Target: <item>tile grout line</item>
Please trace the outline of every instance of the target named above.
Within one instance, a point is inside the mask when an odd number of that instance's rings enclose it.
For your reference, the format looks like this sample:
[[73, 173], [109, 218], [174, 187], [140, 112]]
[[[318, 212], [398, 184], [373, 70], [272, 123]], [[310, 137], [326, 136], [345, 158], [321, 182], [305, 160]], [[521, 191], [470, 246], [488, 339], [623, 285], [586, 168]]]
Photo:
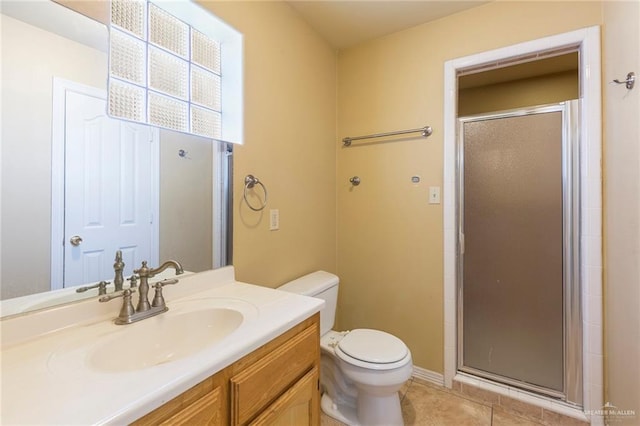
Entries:
[[406, 389], [402, 395], [402, 396], [400, 399], [400, 400], [401, 405], [406, 396], [409, 391], [409, 390], [413, 384], [413, 379], [412, 377], [409, 381], [409, 382]]
[[492, 403], [487, 406], [490, 408], [490, 426], [493, 426], [494, 420], [494, 404]]

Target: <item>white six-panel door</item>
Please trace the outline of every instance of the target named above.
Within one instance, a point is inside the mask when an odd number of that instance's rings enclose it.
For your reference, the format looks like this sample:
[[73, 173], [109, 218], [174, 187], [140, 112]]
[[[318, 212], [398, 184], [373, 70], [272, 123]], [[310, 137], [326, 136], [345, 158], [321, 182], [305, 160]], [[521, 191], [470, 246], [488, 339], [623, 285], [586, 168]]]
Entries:
[[67, 90], [65, 102], [65, 172], [64, 195], [65, 212], [64, 217], [64, 287], [99, 281], [113, 279], [113, 266], [116, 250], [122, 250], [125, 264], [125, 276], [131, 274], [133, 269], [139, 267], [142, 260], [154, 261], [158, 255], [157, 243], [154, 229], [157, 225], [157, 183], [153, 176], [153, 161], [157, 161], [157, 133], [149, 127], [112, 119], [106, 115], [106, 103], [104, 97]]

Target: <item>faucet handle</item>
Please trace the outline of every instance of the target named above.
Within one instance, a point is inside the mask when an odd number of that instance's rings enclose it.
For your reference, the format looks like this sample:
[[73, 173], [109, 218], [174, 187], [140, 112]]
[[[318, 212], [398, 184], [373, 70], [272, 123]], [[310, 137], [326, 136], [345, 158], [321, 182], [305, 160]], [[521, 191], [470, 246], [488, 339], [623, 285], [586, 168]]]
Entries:
[[132, 274], [128, 279], [127, 277], [127, 281], [130, 281], [130, 288], [133, 289], [137, 287], [137, 284], [138, 276], [134, 274]]
[[118, 317], [117, 316], [116, 321], [122, 321], [119, 323], [128, 323], [131, 318], [135, 312], [132, 302], [132, 294], [137, 290], [133, 289], [125, 289], [122, 293], [105, 296], [98, 298], [99, 302], [107, 302], [116, 298], [123, 297], [123, 304]]
[[131, 294], [135, 292], [137, 290], [135, 289], [126, 289], [121, 293], [115, 293], [110, 295], [106, 295], [102, 297], [101, 297], [97, 300], [102, 303], [107, 302], [116, 298], [125, 297], [131, 297]]
[[154, 298], [152, 302], [152, 307], [163, 307], [161, 308], [167, 307], [163, 296], [162, 291], [163, 286], [176, 284], [180, 281], [177, 279], [165, 279], [154, 284], [155, 292]]
[[107, 292], [106, 286], [111, 283], [105, 281], [101, 281], [98, 283], [99, 293], [97, 294], [101, 295], [105, 295]]
[[76, 291], [78, 293], [86, 292], [90, 289], [96, 288], [100, 289], [98, 295], [102, 295], [106, 294], [106, 286], [110, 284], [110, 282], [106, 281], [100, 281], [100, 282], [94, 285], [81, 287], [77, 288]]

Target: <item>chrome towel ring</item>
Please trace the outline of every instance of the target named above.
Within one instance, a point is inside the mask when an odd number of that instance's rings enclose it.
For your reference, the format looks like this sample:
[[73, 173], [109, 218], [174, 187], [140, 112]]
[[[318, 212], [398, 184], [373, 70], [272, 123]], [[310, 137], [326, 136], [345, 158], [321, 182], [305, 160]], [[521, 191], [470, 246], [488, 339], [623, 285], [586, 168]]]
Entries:
[[[263, 183], [256, 177], [250, 174], [245, 177], [244, 181], [245, 183], [243, 196], [244, 200], [250, 209], [254, 211], [261, 211], [266, 207], [267, 203], [267, 190]], [[264, 201], [262, 205], [257, 208], [251, 205], [247, 198], [247, 189], [253, 189], [257, 184], [261, 186], [264, 193]]]

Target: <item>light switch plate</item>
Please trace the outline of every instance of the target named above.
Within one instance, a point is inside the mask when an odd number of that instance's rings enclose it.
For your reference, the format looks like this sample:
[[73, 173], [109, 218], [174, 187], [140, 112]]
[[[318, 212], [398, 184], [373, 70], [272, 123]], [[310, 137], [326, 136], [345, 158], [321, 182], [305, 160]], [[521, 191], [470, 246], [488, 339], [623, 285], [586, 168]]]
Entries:
[[270, 212], [270, 227], [269, 229], [273, 231], [279, 229], [279, 210], [277, 209], [271, 209]]
[[438, 186], [433, 186], [429, 187], [429, 204], [440, 204], [440, 187]]

